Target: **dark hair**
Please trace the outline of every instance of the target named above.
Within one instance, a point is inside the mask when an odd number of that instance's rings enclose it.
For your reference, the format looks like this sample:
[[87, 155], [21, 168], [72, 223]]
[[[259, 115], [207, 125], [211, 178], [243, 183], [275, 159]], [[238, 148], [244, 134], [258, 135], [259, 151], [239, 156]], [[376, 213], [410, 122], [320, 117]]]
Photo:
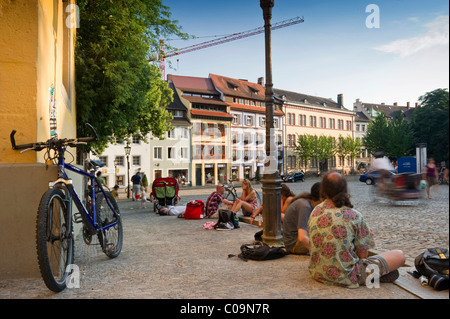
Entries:
[[291, 202], [292, 203], [298, 199], [306, 199], [310, 200], [319, 201], [321, 200], [320, 186], [321, 184], [320, 182], [316, 182], [311, 188], [311, 192], [303, 192], [293, 198]]
[[295, 195], [287, 185], [283, 184], [281, 184], [281, 195], [285, 196], [286, 198], [288, 197], [295, 196]]
[[352, 208], [354, 207], [350, 201], [350, 196], [347, 190], [347, 182], [345, 178], [340, 174], [334, 171], [331, 171], [324, 175], [321, 184], [320, 191], [323, 197], [326, 198], [331, 199], [335, 206], [339, 208], [343, 206], [346, 206]]

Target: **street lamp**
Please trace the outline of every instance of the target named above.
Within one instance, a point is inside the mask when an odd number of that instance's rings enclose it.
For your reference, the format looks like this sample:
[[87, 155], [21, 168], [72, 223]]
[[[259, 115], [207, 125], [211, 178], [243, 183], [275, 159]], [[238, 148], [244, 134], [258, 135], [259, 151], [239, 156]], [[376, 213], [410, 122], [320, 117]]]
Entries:
[[266, 81], [265, 92], [266, 130], [266, 155], [268, 159], [265, 163], [264, 168], [264, 172], [262, 180], [263, 206], [263, 233], [262, 238], [264, 242], [270, 245], [282, 244], [281, 219], [281, 180], [279, 176], [278, 165], [277, 147], [274, 130], [273, 107], [273, 94], [272, 71], [271, 46], [271, 26], [272, 8], [274, 5], [274, 0], [260, 0], [260, 5], [263, 11], [265, 34]]
[[131, 147], [129, 144], [129, 142], [127, 142], [127, 144], [124, 148], [127, 160], [127, 181], [128, 185], [127, 192], [127, 198], [130, 198], [130, 180], [129, 171], [130, 169], [129, 156], [131, 152]]
[[114, 174], [115, 178], [114, 185], [118, 184], [117, 183], [117, 167], [118, 163], [117, 156], [114, 160]]

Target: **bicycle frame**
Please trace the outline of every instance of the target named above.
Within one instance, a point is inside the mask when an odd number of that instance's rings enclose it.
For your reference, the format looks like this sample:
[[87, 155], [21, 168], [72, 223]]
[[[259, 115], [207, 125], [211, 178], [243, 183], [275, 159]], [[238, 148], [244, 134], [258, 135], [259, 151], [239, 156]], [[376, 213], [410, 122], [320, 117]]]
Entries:
[[[69, 204], [73, 200], [81, 215], [85, 225], [88, 229], [90, 234], [95, 234], [100, 230], [105, 230], [116, 225], [117, 221], [101, 228], [97, 227], [97, 222], [95, 196], [96, 191], [95, 187], [91, 187], [90, 194], [92, 201], [92, 218], [73, 187], [72, 181], [68, 176], [65, 170], [67, 169], [77, 174], [88, 177], [92, 186], [96, 183], [101, 191], [105, 196], [105, 200], [116, 216], [118, 214], [111, 204], [107, 197], [103, 188], [94, 175], [65, 162], [64, 154], [65, 150], [61, 147], [58, 147], [59, 158], [58, 161], [58, 180], [49, 183], [50, 188], [52, 188], [58, 184], [63, 183], [68, 191], [69, 198], [66, 199]], [[72, 219], [72, 205], [68, 205], [69, 209], [69, 218]], [[68, 229], [68, 233], [73, 230]]]

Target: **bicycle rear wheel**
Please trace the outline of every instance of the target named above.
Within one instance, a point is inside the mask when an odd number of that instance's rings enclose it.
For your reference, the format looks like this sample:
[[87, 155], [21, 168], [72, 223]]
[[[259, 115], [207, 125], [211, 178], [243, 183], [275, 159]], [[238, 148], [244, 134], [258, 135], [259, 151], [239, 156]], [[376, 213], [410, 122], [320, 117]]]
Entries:
[[50, 189], [42, 196], [38, 211], [36, 227], [36, 242], [39, 268], [43, 279], [47, 287], [54, 292], [60, 292], [66, 288], [66, 281], [71, 272], [68, 266], [73, 263], [74, 251], [74, 244], [71, 230], [71, 219], [68, 215], [68, 207], [65, 201], [65, 193], [59, 189]]
[[[98, 230], [98, 238], [103, 251], [108, 257], [113, 258], [117, 257], [120, 254], [122, 246], [123, 238], [122, 226], [119, 208], [117, 203], [113, 196], [109, 192], [105, 192], [106, 196], [102, 193], [99, 193], [96, 200], [96, 212], [97, 224], [99, 228], [103, 228], [115, 223], [115, 225], [103, 230], [101, 229]], [[114, 210], [107, 204], [110, 203]]]

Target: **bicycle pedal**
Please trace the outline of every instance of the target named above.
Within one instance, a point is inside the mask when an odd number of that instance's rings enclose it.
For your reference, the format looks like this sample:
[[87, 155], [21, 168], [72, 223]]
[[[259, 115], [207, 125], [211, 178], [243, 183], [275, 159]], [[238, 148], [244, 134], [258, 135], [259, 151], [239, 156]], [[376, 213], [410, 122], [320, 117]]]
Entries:
[[74, 214], [73, 217], [73, 222], [76, 223], [82, 223], [83, 221], [81, 214], [82, 213], [77, 212], [79, 213]]

